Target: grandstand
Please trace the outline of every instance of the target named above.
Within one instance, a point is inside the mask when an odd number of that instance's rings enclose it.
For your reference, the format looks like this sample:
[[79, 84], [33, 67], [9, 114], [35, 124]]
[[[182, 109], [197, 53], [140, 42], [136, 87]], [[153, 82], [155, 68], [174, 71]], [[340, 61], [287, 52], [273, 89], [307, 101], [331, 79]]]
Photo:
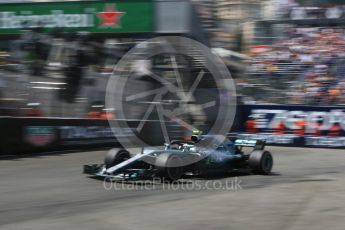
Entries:
[[[318, 105], [341, 105], [345, 104], [345, 69], [344, 65], [345, 61], [345, 31], [343, 25], [345, 10], [341, 5], [338, 6], [337, 17], [330, 15], [330, 12], [335, 12], [336, 5], [330, 6], [314, 2], [319, 5], [313, 5], [313, 1], [296, 1], [292, 6], [290, 10], [284, 9], [284, 13], [272, 20], [260, 21], [256, 22], [256, 36], [249, 51], [251, 58], [247, 70], [247, 77], [240, 84], [243, 94], [252, 96], [246, 100], [257, 103], [309, 104]], [[298, 18], [291, 18], [297, 9], [301, 9], [304, 13]]]

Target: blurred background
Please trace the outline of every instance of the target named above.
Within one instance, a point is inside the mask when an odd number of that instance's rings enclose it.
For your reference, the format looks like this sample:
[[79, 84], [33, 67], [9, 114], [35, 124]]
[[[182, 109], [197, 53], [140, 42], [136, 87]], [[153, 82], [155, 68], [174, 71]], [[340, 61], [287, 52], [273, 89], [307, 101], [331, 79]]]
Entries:
[[[85, 229], [190, 229], [254, 229], [258, 230], [331, 229], [344, 230], [344, 194], [345, 154], [345, 0], [130, 0], [56, 1], [0, 0], [0, 176], [0, 229]], [[100, 163], [109, 148], [125, 147], [135, 154], [143, 151], [127, 147], [158, 146], [173, 140], [190, 140], [191, 130], [207, 132], [215, 123], [221, 127], [213, 133], [234, 138], [266, 140], [267, 149], [274, 154], [275, 164], [272, 175], [265, 176], [253, 175], [236, 171], [230, 174], [191, 179], [197, 183], [182, 182], [168, 188], [163, 184], [146, 189], [147, 183], [123, 183], [134, 187], [125, 187], [108, 191], [100, 181], [95, 181], [81, 174], [81, 165]], [[183, 54], [162, 53], [148, 60], [143, 58], [150, 44], [141, 42], [162, 36], [188, 37], [205, 45], [224, 62], [236, 86], [236, 94], [223, 89], [221, 84], [231, 82], [230, 78], [217, 82], [205, 65], [214, 62], [204, 51], [209, 49], [195, 49], [187, 44], [161, 44], [168, 51], [183, 49]], [[117, 70], [120, 76], [130, 73], [133, 77], [125, 87], [113, 90], [125, 99], [122, 108], [106, 104], [106, 87], [115, 67], [125, 54], [139, 43], [134, 61]], [[242, 182], [240, 190], [224, 188], [238, 180]], [[207, 189], [213, 180], [222, 187]], [[236, 115], [232, 124], [229, 109]]]
[[[0, 116], [69, 117], [90, 117], [115, 116], [104, 113], [104, 95], [106, 83], [113, 68], [124, 53], [141, 41], [157, 36], [176, 34], [188, 36], [211, 47], [216, 54], [221, 56], [235, 79], [242, 102], [247, 104], [260, 103], [320, 105], [341, 105], [345, 103], [345, 68], [343, 64], [345, 60], [345, 40], [343, 24], [345, 19], [345, 1], [337, 0], [326, 1], [314, 0], [218, 0], [166, 1], [135, 0], [131, 1], [96, 1], [60, 1], [53, 3], [46, 1], [0, 1]], [[110, 11], [110, 19], [106, 16]]]

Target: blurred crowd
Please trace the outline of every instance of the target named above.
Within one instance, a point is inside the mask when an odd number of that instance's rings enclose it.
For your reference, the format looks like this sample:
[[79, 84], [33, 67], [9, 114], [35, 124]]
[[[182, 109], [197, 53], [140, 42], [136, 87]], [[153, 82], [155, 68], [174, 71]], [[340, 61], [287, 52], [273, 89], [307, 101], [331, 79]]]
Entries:
[[[118, 45], [122, 43], [110, 40], [104, 43], [91, 40], [88, 34], [61, 34], [57, 33], [49, 35], [43, 34], [38, 31], [33, 31], [25, 34], [19, 39], [12, 42], [10, 51], [0, 52], [0, 106], [2, 115], [6, 115], [3, 108], [14, 111], [18, 114], [18, 107], [26, 109], [25, 116], [45, 116], [38, 104], [49, 94], [39, 94], [32, 99], [28, 99], [28, 95], [36, 90], [44, 90], [48, 92], [57, 92], [59, 101], [76, 106], [76, 102], [92, 109], [86, 109], [83, 116], [90, 118], [105, 118], [110, 115], [107, 111], [93, 109], [105, 104], [99, 102], [95, 108], [92, 101], [105, 99], [101, 93], [92, 93], [98, 97], [91, 100], [89, 94], [77, 97], [82, 88], [89, 87], [96, 87], [95, 76], [99, 79], [103, 76], [110, 74], [115, 64], [134, 42], [121, 42], [127, 45]], [[258, 84], [270, 89], [265, 95], [254, 91], [255, 85], [241, 95], [248, 96], [250, 103], [307, 104], [312, 105], [345, 105], [345, 33], [342, 29], [314, 28], [290, 28], [286, 30], [284, 39], [280, 39], [271, 45], [259, 45], [251, 48], [250, 58], [242, 62], [248, 62], [248, 79], [241, 75], [236, 81], [238, 85], [250, 85], [250, 79], [255, 79]], [[15, 101], [7, 95], [7, 100], [2, 100], [6, 92], [14, 91], [23, 98], [23, 101]], [[28, 102], [25, 106], [17, 106], [17, 103]], [[92, 73], [89, 78], [85, 76], [88, 72]], [[30, 80], [27, 76], [37, 76]], [[19, 91], [21, 83], [24, 90]], [[280, 97], [276, 97], [276, 93], [280, 93]], [[50, 78], [50, 85], [46, 81]], [[61, 109], [57, 108], [59, 114]], [[46, 85], [42, 86], [45, 81]]]
[[345, 35], [343, 31], [336, 29], [314, 28], [299, 28], [288, 31], [286, 39], [283, 39], [270, 46], [257, 46], [253, 48], [251, 54], [252, 58], [249, 71], [253, 78], [268, 78], [273, 81], [278, 78], [287, 80], [294, 82], [287, 89], [286, 93], [289, 98], [289, 103], [308, 104], [345, 104], [345, 65]]

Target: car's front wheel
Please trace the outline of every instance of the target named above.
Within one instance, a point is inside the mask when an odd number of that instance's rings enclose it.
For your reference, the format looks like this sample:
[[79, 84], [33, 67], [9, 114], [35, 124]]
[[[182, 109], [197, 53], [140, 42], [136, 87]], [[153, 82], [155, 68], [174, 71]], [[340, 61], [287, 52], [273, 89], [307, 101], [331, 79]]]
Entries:
[[110, 150], [109, 151], [106, 155], [104, 161], [105, 166], [107, 169], [112, 167], [130, 158], [130, 153], [126, 150], [124, 149], [114, 148]]

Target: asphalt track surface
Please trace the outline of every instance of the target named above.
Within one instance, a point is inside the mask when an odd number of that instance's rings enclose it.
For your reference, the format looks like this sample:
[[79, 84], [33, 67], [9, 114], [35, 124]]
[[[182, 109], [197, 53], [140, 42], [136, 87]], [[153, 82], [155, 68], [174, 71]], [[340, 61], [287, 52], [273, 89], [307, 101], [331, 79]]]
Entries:
[[105, 229], [125, 230], [144, 229], [156, 230], [195, 229], [227, 229], [286, 230], [317, 229], [341, 230], [345, 229], [345, 150], [289, 148], [267, 147], [273, 152], [275, 160], [274, 173], [270, 176], [251, 175], [244, 172], [227, 175], [223, 178], [217, 176], [202, 179], [192, 178], [176, 187], [159, 184], [140, 185], [128, 184], [113, 185], [109, 191], [105, 189], [102, 181], [89, 178], [81, 173], [81, 165], [101, 161], [106, 151], [99, 151], [24, 157], [0, 160], [0, 230], [12, 230], [33, 229], [37, 230], [86, 229], [100, 230]]

